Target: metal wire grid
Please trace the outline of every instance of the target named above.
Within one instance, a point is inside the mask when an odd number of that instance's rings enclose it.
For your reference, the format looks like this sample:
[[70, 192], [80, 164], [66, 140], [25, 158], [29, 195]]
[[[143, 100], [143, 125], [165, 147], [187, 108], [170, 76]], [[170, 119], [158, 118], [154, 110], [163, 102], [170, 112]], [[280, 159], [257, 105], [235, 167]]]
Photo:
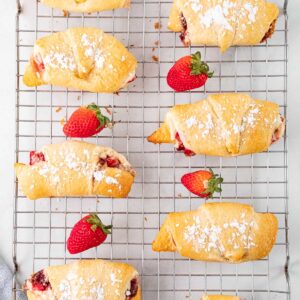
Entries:
[[[243, 91], [259, 98], [277, 101], [286, 117], [287, 103], [287, 1], [277, 1], [278, 5], [283, 8], [274, 37], [266, 44], [250, 47], [234, 47], [222, 56], [215, 47], [182, 47], [176, 34], [169, 32], [166, 25], [171, 2], [162, 0], [152, 1], [141, 0], [133, 1], [130, 10], [119, 10], [94, 14], [71, 14], [65, 17], [60, 12], [45, 7], [33, 0], [18, 4], [16, 41], [17, 45], [16, 161], [28, 162], [29, 151], [40, 147], [44, 144], [65, 140], [61, 130], [61, 118], [66, 119], [76, 107], [93, 101], [112, 110], [114, 121], [118, 121], [111, 132], [107, 129], [100, 136], [87, 141], [108, 145], [126, 155], [137, 171], [136, 183], [128, 199], [82, 198], [46, 199], [33, 202], [27, 200], [19, 190], [16, 181], [15, 193], [13, 257], [16, 269], [14, 283], [14, 292], [18, 287], [17, 282], [22, 282], [31, 273], [51, 264], [62, 264], [80, 258], [102, 258], [127, 261], [138, 269], [142, 279], [143, 299], [199, 299], [203, 293], [209, 292], [240, 295], [246, 299], [290, 299], [288, 264], [287, 143], [286, 137], [267, 152], [232, 159], [200, 156], [189, 159], [176, 152], [168, 145], [155, 146], [146, 142], [145, 137], [158, 127], [168, 109], [175, 104], [197, 100], [205, 97], [206, 93]], [[253, 204], [257, 211], [271, 211], [279, 218], [279, 231], [277, 243], [269, 257], [258, 261], [235, 265], [197, 262], [185, 259], [176, 254], [151, 252], [151, 242], [168, 212], [193, 209], [201, 204], [201, 200], [189, 194], [180, 184], [180, 177], [189, 170], [213, 166], [225, 179], [221, 196], [217, 201], [236, 201]], [[24, 86], [21, 79], [34, 42], [39, 37], [72, 26], [94, 26], [99, 27], [119, 38], [139, 60], [138, 79], [117, 96], [77, 92], [48, 86], [31, 89]], [[176, 59], [196, 49], [201, 50], [203, 56], [215, 72], [214, 78], [209, 81], [203, 90], [198, 90], [188, 93], [175, 94], [167, 87], [165, 78], [167, 71]], [[81, 216], [92, 211], [99, 212], [104, 222], [114, 224], [113, 234], [104, 245], [78, 256], [71, 256], [66, 252], [65, 241], [72, 226]], [[163, 26], [158, 29], [154, 28], [155, 21]]]

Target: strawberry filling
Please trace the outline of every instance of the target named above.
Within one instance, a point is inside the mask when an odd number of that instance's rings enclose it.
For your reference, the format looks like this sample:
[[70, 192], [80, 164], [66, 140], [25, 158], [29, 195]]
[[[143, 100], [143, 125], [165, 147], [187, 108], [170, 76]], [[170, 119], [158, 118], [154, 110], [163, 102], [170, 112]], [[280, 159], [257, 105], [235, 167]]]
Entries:
[[285, 128], [285, 121], [283, 117], [281, 117], [281, 122], [282, 122], [279, 127], [275, 130], [272, 136], [271, 143], [272, 144], [278, 141], [282, 136], [284, 132]]
[[178, 132], [176, 132], [175, 138], [177, 142], [177, 147], [175, 148], [179, 151], [183, 151], [186, 156], [194, 156], [195, 154], [192, 150], [186, 149], [182, 141], [181, 140], [181, 139]]
[[126, 83], [130, 83], [136, 80], [137, 76], [135, 75], [131, 78], [133, 79], [131, 79]]
[[126, 292], [126, 296], [125, 300], [129, 300], [136, 296], [138, 291], [138, 280], [139, 279], [135, 278], [131, 280], [130, 285], [130, 290], [127, 290]]
[[121, 163], [118, 159], [111, 156], [107, 156], [105, 159], [101, 158], [99, 162], [99, 163], [101, 166], [102, 167], [118, 168], [119, 167]]
[[51, 285], [49, 281], [45, 275], [44, 271], [42, 270], [32, 275], [31, 280], [32, 290], [43, 291], [45, 291], [51, 289]]
[[188, 46], [190, 43], [189, 39], [187, 37], [188, 33], [187, 28], [187, 24], [186, 19], [182, 13], [181, 12], [181, 16], [180, 18], [181, 22], [182, 30], [179, 37], [180, 37], [181, 40], [184, 45]]
[[35, 72], [40, 74], [44, 72], [45, 71], [45, 67], [44, 63], [40, 54], [38, 54], [36, 55], [31, 58], [31, 62], [33, 67], [35, 71]]
[[30, 151], [30, 165], [33, 165], [41, 161], [45, 161], [45, 157], [43, 153], [42, 152]]

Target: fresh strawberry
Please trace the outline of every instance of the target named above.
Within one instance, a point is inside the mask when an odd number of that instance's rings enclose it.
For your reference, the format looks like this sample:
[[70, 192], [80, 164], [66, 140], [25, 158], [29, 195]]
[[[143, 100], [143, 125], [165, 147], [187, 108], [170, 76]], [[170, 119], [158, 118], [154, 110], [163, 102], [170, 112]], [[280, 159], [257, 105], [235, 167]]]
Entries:
[[81, 107], [75, 111], [73, 113], [70, 118], [66, 123], [63, 128], [65, 135], [69, 137], [78, 137], [82, 138], [86, 137], [90, 137], [98, 133], [111, 122], [106, 116], [102, 115], [100, 108], [94, 103], [89, 104], [91, 105]]
[[92, 214], [83, 218], [78, 222], [74, 226], [67, 241], [67, 248], [70, 254], [76, 254], [82, 252], [91, 248], [96, 247], [103, 243], [106, 239], [108, 234], [111, 234], [112, 225], [106, 226], [104, 225], [96, 214]]
[[30, 151], [30, 165], [34, 165], [34, 164], [39, 162], [41, 161], [45, 161], [45, 158], [43, 153], [42, 152]]
[[220, 186], [220, 185], [223, 181], [223, 178], [216, 174], [215, 175], [211, 169], [209, 170], [211, 171], [201, 170], [183, 175], [181, 179], [182, 184], [192, 193], [202, 198], [210, 198], [213, 196], [214, 192], [221, 192], [222, 190]]
[[169, 71], [167, 77], [167, 82], [169, 86], [177, 92], [181, 92], [198, 88], [202, 86], [206, 83], [207, 79], [213, 77], [213, 72], [209, 72], [209, 67], [206, 62], [201, 61], [201, 54], [199, 51], [194, 54], [180, 58], [175, 64]]

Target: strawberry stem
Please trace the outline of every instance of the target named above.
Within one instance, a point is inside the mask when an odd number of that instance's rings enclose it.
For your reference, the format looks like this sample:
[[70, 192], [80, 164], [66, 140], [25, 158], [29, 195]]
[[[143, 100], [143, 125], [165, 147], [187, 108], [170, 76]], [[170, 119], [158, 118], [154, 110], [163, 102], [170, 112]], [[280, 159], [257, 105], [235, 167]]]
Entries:
[[86, 220], [88, 223], [92, 225], [91, 228], [94, 232], [95, 232], [97, 228], [101, 229], [102, 230], [104, 234], [109, 235], [107, 234], [111, 234], [111, 229], [114, 227], [111, 225], [104, 225], [100, 219], [96, 214], [91, 214]]
[[221, 183], [223, 183], [223, 179], [220, 175], [216, 174], [215, 175], [213, 171], [210, 167], [209, 169], [211, 173], [212, 175], [212, 176], [209, 180], [207, 189], [202, 193], [208, 195], [207, 198], [212, 198], [214, 192], [222, 192]]
[[205, 74], [210, 78], [212, 77], [214, 72], [209, 72], [209, 67], [207, 63], [202, 61], [201, 60], [201, 54], [198, 50], [196, 53], [191, 55], [191, 75], [196, 75]]
[[102, 114], [101, 111], [100, 107], [97, 104], [93, 103], [92, 103], [87, 106], [87, 109], [94, 111], [99, 122], [99, 126], [98, 126], [97, 130], [102, 127], [107, 127], [111, 122], [111, 120], [107, 117]]

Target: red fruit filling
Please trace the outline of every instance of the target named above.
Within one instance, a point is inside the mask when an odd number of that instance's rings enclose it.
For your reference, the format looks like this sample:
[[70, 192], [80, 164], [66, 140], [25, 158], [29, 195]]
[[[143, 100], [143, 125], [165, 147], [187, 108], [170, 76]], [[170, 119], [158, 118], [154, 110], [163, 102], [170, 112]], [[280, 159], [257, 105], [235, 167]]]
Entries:
[[180, 18], [182, 27], [182, 31], [179, 37], [180, 37], [181, 41], [183, 41], [181, 42], [185, 44], [187, 43], [186, 39], [187, 31], [187, 23], [185, 18], [181, 12], [181, 16]]
[[36, 72], [41, 74], [45, 69], [45, 67], [44, 63], [40, 54], [36, 54], [38, 55], [33, 56], [31, 59], [32, 64], [34, 69]]
[[108, 155], [105, 159], [101, 158], [99, 163], [100, 163], [101, 166], [106, 166], [112, 168], [118, 168], [120, 166], [121, 162], [116, 158], [109, 156]]
[[126, 83], [130, 83], [134, 81], [137, 77], [135, 74], [132, 79], [131, 79]]
[[34, 165], [34, 164], [39, 162], [41, 161], [45, 161], [45, 158], [43, 153], [42, 152], [30, 151], [30, 165]]
[[126, 300], [129, 300], [136, 296], [138, 291], [138, 280], [139, 279], [135, 278], [131, 280], [130, 285], [130, 290], [127, 290], [126, 293]]
[[38, 272], [34, 274], [33, 274], [31, 278], [32, 290], [43, 291], [47, 291], [45, 290], [51, 289], [51, 285], [49, 281], [46, 277], [43, 270], [42, 270]]
[[271, 144], [272, 144], [278, 141], [282, 136], [285, 129], [284, 119], [285, 118], [281, 117], [282, 124], [275, 130], [272, 136]]
[[176, 139], [178, 143], [177, 146], [177, 150], [179, 151], [183, 151], [186, 156], [194, 156], [195, 154], [192, 150], [186, 149], [182, 142], [178, 132], [177, 132], [175, 136], [175, 140]]

